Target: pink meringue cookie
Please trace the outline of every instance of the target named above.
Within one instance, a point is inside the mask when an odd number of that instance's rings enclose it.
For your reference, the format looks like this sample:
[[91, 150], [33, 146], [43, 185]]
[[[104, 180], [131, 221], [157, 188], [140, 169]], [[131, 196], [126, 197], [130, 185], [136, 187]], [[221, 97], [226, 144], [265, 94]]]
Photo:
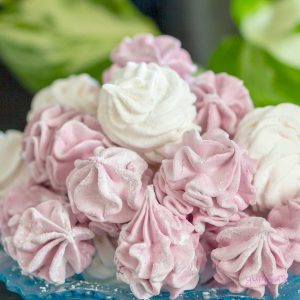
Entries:
[[228, 132], [232, 136], [235, 134], [238, 124], [243, 117], [254, 107], [248, 91], [241, 80], [233, 76], [223, 73], [216, 74], [212, 71], [208, 71], [203, 73], [192, 81], [191, 86], [191, 90], [197, 97], [196, 105], [197, 109], [197, 122], [202, 128], [202, 133], [216, 128], [220, 128]]
[[196, 70], [196, 66], [194, 65], [188, 52], [181, 47], [181, 42], [175, 38], [167, 35], [162, 35], [155, 37], [150, 34], [139, 34], [131, 38], [126, 37], [115, 50], [112, 51], [111, 58], [113, 65], [104, 74], [103, 78], [104, 82], [109, 82], [115, 71], [125, 66], [128, 61], [139, 63], [143, 62], [148, 63], [152, 62], [164, 67], [169, 67], [178, 73], [182, 78], [187, 79]]
[[272, 227], [264, 218], [256, 217], [250, 217], [243, 220], [235, 226], [224, 229], [217, 235], [218, 248], [212, 251], [211, 256], [216, 268], [215, 280], [229, 288], [231, 292], [238, 292], [249, 291], [252, 296], [260, 298], [264, 295], [266, 286], [273, 296], [278, 296], [278, 286], [287, 280], [288, 276], [287, 270], [290, 266], [292, 262], [290, 254], [290, 245], [288, 239], [278, 231]]
[[16, 258], [23, 272], [42, 278], [52, 283], [62, 284], [69, 277], [76, 273], [80, 273], [91, 263], [94, 252], [94, 247], [92, 243], [94, 235], [90, 229], [83, 227], [77, 225], [77, 220], [69, 208], [58, 200], [49, 200], [34, 207], [30, 208], [24, 211], [21, 217], [16, 231], [13, 237], [13, 243], [16, 249]]
[[0, 226], [2, 243], [5, 249], [9, 254], [13, 258], [15, 258], [15, 250], [12, 244], [12, 236], [14, 235], [19, 219], [22, 214], [26, 209], [37, 205], [42, 202], [50, 199], [53, 200], [57, 200], [62, 202], [66, 202], [66, 197], [56, 193], [51, 190], [44, 187], [40, 185], [36, 185], [29, 180], [26, 181], [12, 187], [6, 195], [3, 200], [0, 204]]
[[297, 197], [286, 202], [278, 205], [271, 210], [268, 216], [268, 220], [273, 227], [282, 232], [284, 236], [288, 238], [290, 242], [292, 247], [291, 254], [294, 260], [294, 262], [290, 270], [292, 272], [296, 274], [300, 275], [300, 217], [299, 219], [300, 213], [300, 197]]
[[160, 170], [156, 174], [154, 180], [155, 191], [160, 202], [175, 214], [186, 216], [192, 214], [192, 221], [198, 232], [203, 233], [205, 229], [205, 224], [208, 223], [218, 227], [222, 227], [232, 220], [238, 218], [238, 213], [244, 210], [250, 205], [255, 204], [255, 190], [252, 184], [253, 175], [255, 171], [255, 163], [240, 146], [230, 139], [228, 134], [218, 128], [203, 135], [203, 139], [201, 139], [200, 134], [195, 131], [185, 133], [182, 143], [176, 152], [173, 159], [165, 159], [162, 163]]
[[117, 64], [115, 64], [111, 65], [108, 69], [104, 70], [104, 71], [102, 75], [102, 79], [103, 83], [107, 83], [111, 81], [112, 78], [114, 73], [121, 69], [122, 67]]
[[59, 105], [53, 105], [33, 115], [26, 128], [23, 140], [23, 152], [28, 165], [31, 176], [38, 183], [44, 183], [49, 184], [56, 190], [66, 192], [66, 178], [70, 172], [74, 167], [74, 161], [77, 159], [84, 159], [90, 156], [96, 147], [101, 146], [110, 146], [110, 143], [102, 132], [99, 124], [96, 119], [71, 108], [67, 108]]
[[211, 261], [210, 256], [212, 251], [218, 247], [217, 237], [220, 232], [226, 228], [234, 226], [236, 226], [241, 220], [249, 217], [249, 215], [243, 211], [235, 215], [225, 226], [221, 227], [217, 227], [210, 224], [207, 224], [204, 232], [201, 236], [200, 241], [204, 249], [207, 256], [207, 260], [208, 260], [205, 268], [201, 274], [200, 275], [200, 283], [203, 284], [213, 279], [213, 277], [215, 274], [215, 268]]
[[153, 186], [149, 186], [146, 191], [144, 204], [128, 224], [124, 225], [121, 231], [115, 256], [115, 262], [117, 266], [117, 278], [130, 285], [131, 290], [136, 297], [140, 299], [147, 299], [160, 293], [161, 289], [165, 288], [170, 291], [172, 299], [176, 298], [179, 294], [185, 290], [195, 288], [199, 279], [199, 271], [205, 266], [206, 258], [203, 248], [199, 242], [199, 234], [193, 232], [193, 227], [187, 220], [178, 218], [165, 208], [158, 203], [154, 193]]
[[206, 225], [204, 233], [201, 236], [200, 240], [203, 247], [207, 255], [210, 255], [213, 250], [217, 248], [218, 245], [217, 240], [217, 236], [220, 232], [226, 228], [238, 225], [238, 223], [242, 220], [246, 218], [249, 218], [249, 215], [243, 211], [239, 211], [238, 214], [234, 215], [225, 226], [221, 227], [217, 227], [210, 224]]
[[79, 218], [85, 217], [91, 221], [90, 228], [98, 234], [101, 234], [101, 230], [117, 237], [121, 224], [128, 222], [142, 205], [144, 192], [149, 181], [149, 172], [147, 163], [137, 154], [133, 151], [123, 148], [115, 147], [105, 148], [99, 147], [89, 159], [76, 161], [74, 170], [72, 171], [67, 179], [68, 193], [72, 209], [75, 214], [79, 215]]

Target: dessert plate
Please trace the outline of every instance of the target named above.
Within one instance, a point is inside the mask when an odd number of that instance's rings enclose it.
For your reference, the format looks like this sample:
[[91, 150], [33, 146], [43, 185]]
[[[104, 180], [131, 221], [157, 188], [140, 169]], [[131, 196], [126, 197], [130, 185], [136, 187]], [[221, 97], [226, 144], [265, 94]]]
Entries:
[[[107, 300], [131, 300], [136, 299], [132, 294], [126, 285], [116, 281], [107, 281], [97, 282], [91, 278], [88, 278], [83, 275], [77, 275], [67, 280], [64, 285], [54, 285], [38, 279], [23, 275], [15, 262], [0, 248], [0, 280], [6, 284], [7, 289], [18, 294], [25, 300], [53, 299], [58, 300], [70, 299], [77, 300], [86, 299], [90, 300], [94, 299]], [[233, 294], [224, 289], [213, 289], [202, 286], [200, 286], [191, 291], [187, 291], [176, 299], [180, 300], [193, 299], [213, 300], [222, 299], [226, 300], [241, 299], [246, 300], [255, 299], [243, 294]], [[280, 288], [280, 295], [276, 300], [288, 299], [293, 300], [299, 299], [300, 295], [300, 276], [291, 276], [288, 282]], [[169, 299], [169, 295], [166, 291], [157, 296], [150, 299], [152, 300], [161, 299]], [[267, 294], [263, 299], [268, 300], [274, 299]]]

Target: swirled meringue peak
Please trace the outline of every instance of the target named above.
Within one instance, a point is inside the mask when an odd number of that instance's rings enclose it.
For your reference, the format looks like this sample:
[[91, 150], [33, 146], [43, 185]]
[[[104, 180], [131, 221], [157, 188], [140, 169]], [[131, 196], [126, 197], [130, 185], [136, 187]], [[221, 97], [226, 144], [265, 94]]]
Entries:
[[167, 35], [162, 35], [155, 37], [150, 34], [139, 34], [131, 38], [126, 37], [117, 48], [112, 51], [111, 58], [113, 65], [108, 70], [104, 72], [104, 82], [110, 81], [111, 78], [117, 69], [124, 67], [128, 61], [129, 62], [142, 63], [142, 62], [149, 63], [155, 63], [163, 67], [169, 67], [179, 74], [182, 78], [186, 79], [196, 70], [196, 66], [192, 62], [191, 58], [188, 52], [181, 47], [181, 42], [175, 38]]
[[26, 209], [20, 218], [18, 226], [13, 238], [13, 243], [16, 249], [16, 258], [23, 272], [42, 278], [52, 283], [62, 284], [69, 277], [76, 273], [80, 273], [91, 263], [94, 252], [94, 247], [92, 243], [94, 235], [90, 229], [77, 225], [77, 220], [69, 208], [69, 207], [56, 200], [50, 200], [39, 204], [35, 207]]
[[105, 234], [94, 237], [94, 244], [96, 251], [95, 255], [91, 264], [85, 272], [89, 278], [90, 275], [93, 279], [96, 278], [101, 280], [104, 279], [114, 278], [116, 275], [116, 267], [114, 261], [115, 250], [117, 245], [117, 240], [114, 238], [112, 238]]
[[140, 153], [153, 163], [160, 162], [162, 158], [160, 154], [161, 149], [167, 144], [180, 142], [184, 132], [198, 127], [193, 123], [196, 115], [196, 109], [194, 105], [195, 100], [195, 96], [190, 92], [189, 87], [173, 70], [161, 67], [153, 63], [147, 64], [143, 63], [139, 64], [128, 62], [125, 67], [117, 72], [110, 83], [104, 84], [100, 93], [98, 108], [98, 119], [105, 133], [111, 140], [117, 144], [134, 150]]
[[220, 232], [226, 228], [238, 225], [239, 222], [244, 219], [249, 217], [249, 213], [248, 215], [245, 211], [241, 211], [237, 214], [233, 216], [225, 226], [221, 227], [219, 227], [209, 224], [206, 225], [204, 233], [201, 236], [200, 241], [207, 255], [210, 255], [213, 250], [218, 246], [217, 240], [217, 236]]
[[205, 266], [206, 258], [203, 248], [199, 242], [199, 233], [193, 233], [194, 228], [187, 220], [176, 217], [169, 211], [158, 203], [152, 186], [149, 186], [146, 191], [145, 200], [141, 209], [136, 214], [129, 223], [123, 226], [120, 234], [115, 256], [115, 261], [117, 268], [117, 278], [129, 284], [132, 291], [135, 296], [140, 299], [147, 299], [160, 293], [161, 289], [166, 289], [170, 291], [172, 299], [176, 298], [179, 294], [185, 290], [195, 288], [199, 279], [199, 271]]
[[255, 163], [240, 146], [230, 139], [227, 133], [219, 129], [215, 129], [206, 133], [201, 138], [199, 133], [192, 131], [185, 133], [182, 143], [176, 152], [174, 158], [163, 160], [160, 170], [156, 174], [154, 180], [155, 189], [159, 202], [176, 214], [187, 216], [192, 214], [193, 223], [199, 233], [203, 233], [205, 229], [205, 224], [208, 223], [214, 226], [221, 227], [232, 221], [239, 219], [239, 212], [244, 210], [250, 205], [255, 204], [255, 190], [252, 184], [253, 175], [255, 171]]
[[272, 226], [272, 227], [277, 229], [281, 231], [284, 235], [284, 236], [289, 238], [292, 247], [291, 254], [294, 260], [294, 262], [290, 270], [292, 272], [300, 275], [300, 217], [299, 219], [300, 213], [300, 198], [299, 196], [294, 199], [292, 199], [284, 203], [282, 203], [274, 207], [270, 212], [268, 216], [268, 220]]
[[203, 73], [193, 80], [191, 84], [191, 89], [197, 98], [196, 104], [197, 110], [197, 122], [202, 128], [202, 133], [216, 128], [220, 128], [226, 131], [231, 137], [235, 134], [238, 124], [243, 117], [254, 107], [248, 91], [241, 80], [233, 76], [223, 73], [216, 74], [212, 71], [208, 71]]
[[73, 212], [85, 217], [91, 221], [90, 227], [99, 234], [97, 228], [112, 235], [117, 235], [121, 224], [128, 222], [142, 205], [144, 199], [143, 195], [147, 185], [151, 177], [149, 172], [147, 163], [135, 152], [128, 149], [116, 147], [104, 148], [99, 147], [95, 151], [94, 155], [88, 159], [76, 161], [74, 170], [70, 174], [67, 180], [68, 192], [69, 198]]
[[264, 218], [256, 217], [250, 217], [241, 221], [238, 225], [223, 230], [217, 235], [218, 248], [212, 251], [211, 256], [216, 268], [215, 280], [229, 288], [231, 292], [238, 292], [249, 291], [252, 296], [260, 298], [264, 295], [266, 286], [273, 296], [278, 296], [278, 286], [286, 281], [288, 276], [287, 269], [290, 267], [292, 260], [289, 253], [290, 247], [288, 239], [275, 230], [271, 226]]
[[74, 161], [77, 159], [84, 159], [90, 156], [97, 146], [107, 146], [111, 145], [107, 138], [105, 137], [97, 120], [87, 114], [83, 114], [74, 109], [58, 105], [48, 107], [34, 115], [26, 128], [23, 139], [23, 150], [25, 158], [28, 164], [29, 172], [32, 178], [38, 183], [50, 184], [56, 190], [66, 192], [66, 179], [71, 170], [74, 168]]
[[31, 109], [28, 115], [28, 120], [30, 120], [33, 114], [49, 106], [58, 104], [67, 106], [75, 108], [84, 113], [87, 113], [93, 116], [97, 115], [96, 114], [97, 108], [97, 101], [100, 90], [100, 86], [98, 82], [87, 74], [82, 74], [78, 75], [73, 75], [69, 77], [55, 80], [50, 86], [44, 88], [37, 93], [33, 98], [31, 105]]
[[235, 140], [246, 148], [250, 156], [257, 160], [258, 164], [253, 183], [257, 191], [257, 202], [255, 209], [262, 213], [267, 213], [274, 207], [285, 201], [295, 198], [300, 192], [300, 187], [299, 183], [300, 177], [300, 107], [290, 103], [284, 103], [279, 105], [253, 109], [239, 124]]
[[20, 217], [24, 211], [28, 208], [33, 207], [41, 203], [50, 199], [53, 200], [57, 200], [62, 202], [66, 202], [67, 198], [50, 190], [40, 185], [35, 184], [29, 180], [27, 180], [12, 187], [5, 196], [0, 204], [0, 223], [1, 237], [2, 243], [5, 249], [11, 257], [15, 258], [15, 252], [14, 248], [12, 244], [12, 236], [14, 235]]
[[0, 155], [2, 159], [0, 166], [0, 200], [13, 185], [23, 181], [24, 177], [26, 177], [27, 170], [26, 169], [26, 165], [22, 158], [22, 148], [21, 150], [22, 133], [18, 131], [14, 130], [9, 130], [5, 133], [0, 131]]

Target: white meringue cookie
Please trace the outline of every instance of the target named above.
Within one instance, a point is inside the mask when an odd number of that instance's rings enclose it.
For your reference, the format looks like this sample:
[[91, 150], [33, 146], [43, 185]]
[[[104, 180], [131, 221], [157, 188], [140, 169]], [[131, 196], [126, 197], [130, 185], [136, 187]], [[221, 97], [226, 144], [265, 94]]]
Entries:
[[270, 106], [256, 109], [251, 112], [243, 119], [238, 128], [235, 140], [246, 147], [250, 156], [258, 161], [258, 166], [257, 171], [254, 177], [254, 185], [257, 191], [257, 203], [255, 208], [261, 212], [266, 212], [273, 208], [274, 206], [294, 197], [300, 192], [300, 187], [299, 183], [300, 179], [300, 107], [296, 105], [288, 103], [284, 103], [276, 106]]
[[67, 106], [75, 108], [81, 111], [96, 116], [98, 95], [100, 91], [100, 86], [96, 80], [91, 77], [87, 74], [81, 74], [79, 75], [73, 75], [66, 78], [56, 80], [49, 86], [44, 88], [37, 93], [34, 97], [31, 104], [31, 109], [26, 119], [30, 120], [32, 114], [35, 112], [45, 108], [48, 106], [58, 104]]
[[114, 263], [114, 259], [115, 251], [117, 244], [117, 240], [106, 235], [103, 235], [94, 237], [94, 245], [96, 249], [96, 252], [92, 262], [85, 272], [89, 276], [93, 278], [102, 279], [100, 280], [112, 278], [116, 276], [116, 267]]
[[138, 64], [129, 61], [126, 66], [115, 73], [111, 82], [103, 85], [99, 98], [98, 111], [98, 120], [107, 136], [114, 142], [119, 145], [135, 150], [147, 158], [151, 162], [159, 162], [163, 158], [160, 154], [162, 148], [165, 144], [180, 142], [184, 132], [197, 127], [193, 122], [196, 116], [195, 97], [190, 91], [187, 83], [182, 80], [175, 71], [168, 68], [161, 67], [153, 63], [148, 64], [144, 63]]
[[8, 130], [6, 133], [0, 132], [0, 156], [2, 159], [0, 166], [0, 199], [10, 187], [23, 179], [26, 174], [25, 164], [21, 156], [21, 147], [22, 133], [16, 130]]

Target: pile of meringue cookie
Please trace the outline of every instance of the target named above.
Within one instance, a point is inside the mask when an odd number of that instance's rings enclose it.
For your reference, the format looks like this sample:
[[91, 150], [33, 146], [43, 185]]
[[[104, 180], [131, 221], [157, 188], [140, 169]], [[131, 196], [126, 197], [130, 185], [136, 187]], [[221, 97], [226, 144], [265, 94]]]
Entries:
[[300, 106], [286, 103], [274, 107], [254, 108], [248, 92], [241, 80], [223, 73], [217, 74], [210, 71], [194, 76], [196, 67], [178, 40], [169, 36], [154, 37], [148, 34], [124, 39], [111, 55], [113, 65], [104, 73], [102, 86], [95, 80], [85, 74], [57, 80], [34, 96], [24, 133], [12, 130], [0, 135], [0, 154], [2, 158], [0, 169], [0, 217], [1, 239], [5, 251], [18, 263], [24, 274], [39, 277], [56, 284], [63, 284], [65, 279], [77, 273], [85, 272], [101, 280], [114, 277], [128, 284], [136, 298], [147, 299], [167, 289], [173, 300], [185, 290], [194, 289], [198, 284], [211, 283], [227, 288], [234, 292], [248, 292], [255, 297], [262, 297], [267, 291], [277, 296], [279, 285], [287, 280], [288, 272], [300, 273]]

